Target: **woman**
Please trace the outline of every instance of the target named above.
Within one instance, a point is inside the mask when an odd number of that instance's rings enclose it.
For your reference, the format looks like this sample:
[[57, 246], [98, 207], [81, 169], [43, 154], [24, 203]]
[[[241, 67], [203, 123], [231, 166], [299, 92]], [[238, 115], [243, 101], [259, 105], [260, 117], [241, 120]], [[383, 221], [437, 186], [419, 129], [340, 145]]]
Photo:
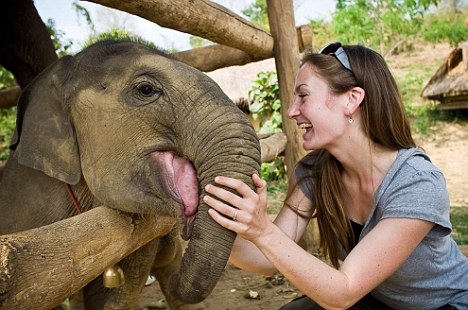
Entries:
[[[267, 198], [265, 182], [254, 174], [253, 181], [257, 188], [255, 192], [241, 181], [219, 176], [215, 183], [237, 190], [238, 196], [214, 185], [207, 185], [204, 200], [213, 208], [208, 211], [215, 221], [238, 234], [230, 259], [232, 263], [247, 271], [270, 274], [278, 270], [296, 287], [306, 295], [286, 305], [282, 309], [389, 309], [468, 309], [468, 262], [450, 236], [449, 200], [443, 175], [430, 161], [427, 155], [415, 146], [410, 130], [410, 125], [396, 84], [383, 58], [375, 52], [362, 46], [343, 46], [338, 42], [333, 42], [316, 54], [305, 55], [296, 79], [294, 102], [289, 109], [288, 116], [296, 121], [299, 128], [305, 129], [303, 148], [312, 151], [297, 164], [294, 179], [290, 181], [290, 191], [279, 214], [272, 223], [267, 216]], [[319, 260], [296, 244], [303, 234], [311, 217], [317, 217], [321, 239], [320, 244], [334, 267]]]

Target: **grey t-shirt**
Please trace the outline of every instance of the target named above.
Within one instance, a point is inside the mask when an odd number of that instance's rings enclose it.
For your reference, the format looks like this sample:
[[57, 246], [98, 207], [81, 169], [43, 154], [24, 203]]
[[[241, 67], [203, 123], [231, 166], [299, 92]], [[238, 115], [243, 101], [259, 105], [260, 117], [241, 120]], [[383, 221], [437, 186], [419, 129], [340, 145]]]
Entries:
[[436, 224], [402, 266], [389, 278], [371, 292], [374, 297], [395, 309], [434, 309], [449, 304], [460, 309], [468, 309], [468, 260], [459, 250], [456, 244], [450, 235], [452, 229], [450, 221], [449, 200], [444, 177], [441, 171], [434, 166], [427, 155], [417, 148], [401, 149], [395, 160], [377, 191], [372, 210], [359, 239], [363, 238], [381, 220], [387, 218], [414, 218], [429, 221]]
[[[432, 222], [436, 224], [403, 265], [391, 276], [371, 292], [374, 297], [395, 309], [415, 309], [419, 310], [436, 309], [445, 305], [451, 305], [461, 310], [468, 310], [468, 260], [460, 251], [454, 240], [450, 236], [452, 229], [450, 221], [450, 204], [444, 177], [441, 171], [434, 166], [427, 155], [417, 148], [400, 149], [396, 159], [390, 168], [376, 193], [371, 213], [362, 230], [359, 240], [363, 238], [377, 225], [380, 220], [387, 218], [415, 218]], [[321, 165], [321, 155], [315, 156], [312, 152], [300, 162], [295, 172], [298, 179], [315, 174], [312, 167]], [[314, 194], [311, 186], [306, 182], [301, 182], [300, 186], [306, 197]]]

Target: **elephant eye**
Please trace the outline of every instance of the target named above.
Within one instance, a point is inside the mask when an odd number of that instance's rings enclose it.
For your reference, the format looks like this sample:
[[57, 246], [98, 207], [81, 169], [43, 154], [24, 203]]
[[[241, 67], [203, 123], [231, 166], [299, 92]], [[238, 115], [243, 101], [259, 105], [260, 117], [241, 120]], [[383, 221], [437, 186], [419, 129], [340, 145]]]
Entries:
[[162, 94], [162, 90], [149, 83], [142, 83], [137, 86], [138, 93], [142, 96], [145, 97], [152, 97], [150, 96], [158, 95], [158, 97]]

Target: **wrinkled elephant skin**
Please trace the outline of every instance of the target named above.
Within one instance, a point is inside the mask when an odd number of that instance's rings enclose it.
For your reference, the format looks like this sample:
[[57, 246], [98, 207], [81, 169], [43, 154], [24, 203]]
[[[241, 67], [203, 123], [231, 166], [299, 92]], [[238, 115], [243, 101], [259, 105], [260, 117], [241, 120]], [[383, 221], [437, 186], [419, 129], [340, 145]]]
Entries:
[[[84, 211], [103, 205], [141, 216], [150, 212], [180, 219], [178, 230], [163, 238], [150, 243], [120, 262], [127, 276], [126, 284], [118, 289], [102, 289], [101, 281], [95, 280], [84, 289], [85, 303], [89, 309], [112, 308], [134, 308], [140, 291], [151, 268], [159, 273], [158, 277], [169, 304], [173, 307], [202, 301], [212, 290], [225, 267], [235, 235], [217, 224], [211, 219], [201, 198], [206, 184], [213, 182], [214, 177], [221, 174], [241, 179], [251, 185], [251, 175], [258, 171], [260, 162], [260, 147], [255, 133], [248, 120], [212, 80], [202, 73], [169, 57], [163, 53], [137, 43], [105, 41], [91, 46], [74, 56], [67, 56], [52, 64], [24, 89], [18, 109], [17, 127], [12, 143], [12, 152], [5, 168], [0, 191], [0, 234], [6, 234], [49, 224], [77, 214], [65, 185], [69, 183], [80, 207]], [[179, 241], [180, 233], [190, 242], [182, 259]]]

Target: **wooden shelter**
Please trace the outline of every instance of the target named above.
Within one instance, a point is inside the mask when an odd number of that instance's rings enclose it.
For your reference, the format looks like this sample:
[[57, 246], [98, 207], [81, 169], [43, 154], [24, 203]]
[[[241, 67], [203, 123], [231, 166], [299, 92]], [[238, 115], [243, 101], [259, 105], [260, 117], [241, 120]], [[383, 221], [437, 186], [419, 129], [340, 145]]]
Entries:
[[468, 109], [468, 41], [461, 44], [451, 52], [447, 59], [437, 71], [424, 88], [422, 92], [421, 96], [428, 99], [440, 101], [436, 108], [443, 110], [456, 109]]

